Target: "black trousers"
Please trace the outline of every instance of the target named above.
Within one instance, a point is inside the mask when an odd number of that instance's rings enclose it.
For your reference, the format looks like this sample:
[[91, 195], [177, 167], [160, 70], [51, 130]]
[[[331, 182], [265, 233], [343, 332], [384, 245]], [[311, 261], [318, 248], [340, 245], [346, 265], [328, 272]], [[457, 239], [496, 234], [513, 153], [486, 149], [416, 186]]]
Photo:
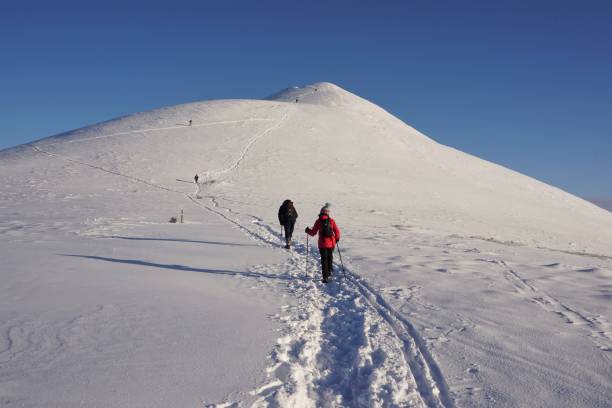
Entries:
[[333, 265], [333, 253], [334, 249], [332, 248], [326, 249], [328, 248], [319, 248], [321, 259], [322, 273], [324, 280], [331, 276]]
[[289, 244], [291, 240], [293, 231], [294, 229], [295, 221], [293, 222], [284, 224], [285, 239], [287, 244]]

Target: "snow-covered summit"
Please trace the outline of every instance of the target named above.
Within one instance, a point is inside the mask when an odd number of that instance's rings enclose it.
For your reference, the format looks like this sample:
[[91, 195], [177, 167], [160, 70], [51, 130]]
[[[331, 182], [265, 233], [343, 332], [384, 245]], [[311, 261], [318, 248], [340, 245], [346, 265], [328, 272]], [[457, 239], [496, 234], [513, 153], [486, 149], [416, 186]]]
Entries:
[[301, 87], [295, 86], [282, 90], [270, 96], [266, 99], [290, 102], [307, 103], [328, 106], [348, 106], [353, 107], [361, 102], [368, 102], [353, 94], [330, 82], [319, 82], [313, 84]]
[[[435, 142], [374, 104], [330, 83], [322, 82], [303, 87], [284, 90], [264, 100], [217, 100], [184, 104], [126, 116], [31, 143], [27, 154], [21, 147], [20, 166], [26, 167], [42, 154], [53, 154], [172, 188], [177, 187], [175, 179], [185, 179], [195, 172], [207, 172], [215, 178], [217, 192], [240, 198], [249, 197], [251, 209], [265, 218], [272, 217], [279, 195], [315, 207], [329, 200], [351, 220], [354, 228], [406, 226], [452, 235], [474, 236], [492, 240], [578, 252], [609, 254], [612, 247], [612, 215], [590, 203], [526, 176]], [[24, 176], [8, 169], [3, 174], [4, 181], [22, 180]], [[4, 151], [3, 162], [14, 156]], [[60, 170], [54, 170], [58, 179], [64, 177]]]
[[[368, 118], [378, 117], [390, 122], [399, 121], [403, 127], [407, 125], [377, 105], [330, 82], [318, 82], [312, 84], [300, 87], [294, 86], [280, 91], [266, 98], [268, 100], [292, 103], [316, 105], [330, 109], [340, 109], [348, 111], [356, 112]], [[425, 138], [424, 134], [419, 136]]]

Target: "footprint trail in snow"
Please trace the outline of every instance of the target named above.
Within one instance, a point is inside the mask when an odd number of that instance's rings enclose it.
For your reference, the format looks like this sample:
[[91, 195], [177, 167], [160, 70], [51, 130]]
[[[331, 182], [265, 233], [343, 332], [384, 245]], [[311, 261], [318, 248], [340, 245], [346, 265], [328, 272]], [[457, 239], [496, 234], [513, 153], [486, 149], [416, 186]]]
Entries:
[[[336, 264], [331, 284], [321, 284], [318, 262], [311, 254], [306, 268], [306, 245], [297, 241], [286, 264], [274, 266], [261, 266], [268, 272], [288, 275], [288, 292], [298, 303], [286, 307], [280, 318], [286, 326], [272, 353], [272, 362], [267, 371], [267, 383], [250, 392], [254, 407], [316, 407], [323, 406], [346, 407], [451, 407], [453, 403], [444, 379], [424, 342], [409, 322], [390, 307], [379, 294], [357, 276], [348, 271], [346, 280]], [[231, 209], [223, 208], [213, 199], [213, 206], [194, 201], [198, 205], [229, 219], [256, 240], [276, 246], [280, 238], [270, 227], [255, 218], [249, 225], [234, 218]], [[241, 402], [225, 402], [210, 407], [232, 406]]]

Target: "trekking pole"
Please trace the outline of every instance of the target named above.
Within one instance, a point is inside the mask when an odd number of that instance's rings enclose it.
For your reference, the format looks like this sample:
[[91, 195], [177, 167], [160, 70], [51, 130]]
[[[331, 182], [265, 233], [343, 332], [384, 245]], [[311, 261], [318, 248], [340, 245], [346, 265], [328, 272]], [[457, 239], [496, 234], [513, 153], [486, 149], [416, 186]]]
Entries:
[[346, 279], [346, 275], [345, 270], [342, 259], [340, 247], [338, 242], [337, 244], [337, 247], [341, 263], [343, 274], [345, 279]]
[[307, 277], [308, 275], [308, 264], [309, 246], [309, 237], [307, 233], [306, 240], [306, 268], [305, 266], [306, 272]]

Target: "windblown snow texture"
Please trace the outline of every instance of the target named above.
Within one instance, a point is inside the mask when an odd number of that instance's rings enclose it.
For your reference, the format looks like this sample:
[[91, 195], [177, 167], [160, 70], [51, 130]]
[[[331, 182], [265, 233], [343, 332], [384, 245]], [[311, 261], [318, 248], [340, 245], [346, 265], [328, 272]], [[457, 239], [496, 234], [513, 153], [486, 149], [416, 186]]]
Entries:
[[[0, 152], [0, 259], [0, 403], [4, 406], [100, 406], [413, 407], [556, 406], [611, 407], [612, 355], [612, 213], [541, 182], [435, 142], [377, 106], [328, 82], [299, 88], [290, 88], [263, 100], [224, 100], [193, 103], [130, 115]], [[315, 241], [297, 233], [314, 222], [320, 206], [332, 201], [332, 215], [343, 231], [342, 248], [346, 279], [337, 264], [330, 285], [321, 284]], [[291, 252], [284, 251], [276, 214], [279, 204], [290, 197], [300, 213]], [[184, 224], [166, 222], [182, 213]], [[202, 175], [198, 188], [192, 180], [195, 173]]]

